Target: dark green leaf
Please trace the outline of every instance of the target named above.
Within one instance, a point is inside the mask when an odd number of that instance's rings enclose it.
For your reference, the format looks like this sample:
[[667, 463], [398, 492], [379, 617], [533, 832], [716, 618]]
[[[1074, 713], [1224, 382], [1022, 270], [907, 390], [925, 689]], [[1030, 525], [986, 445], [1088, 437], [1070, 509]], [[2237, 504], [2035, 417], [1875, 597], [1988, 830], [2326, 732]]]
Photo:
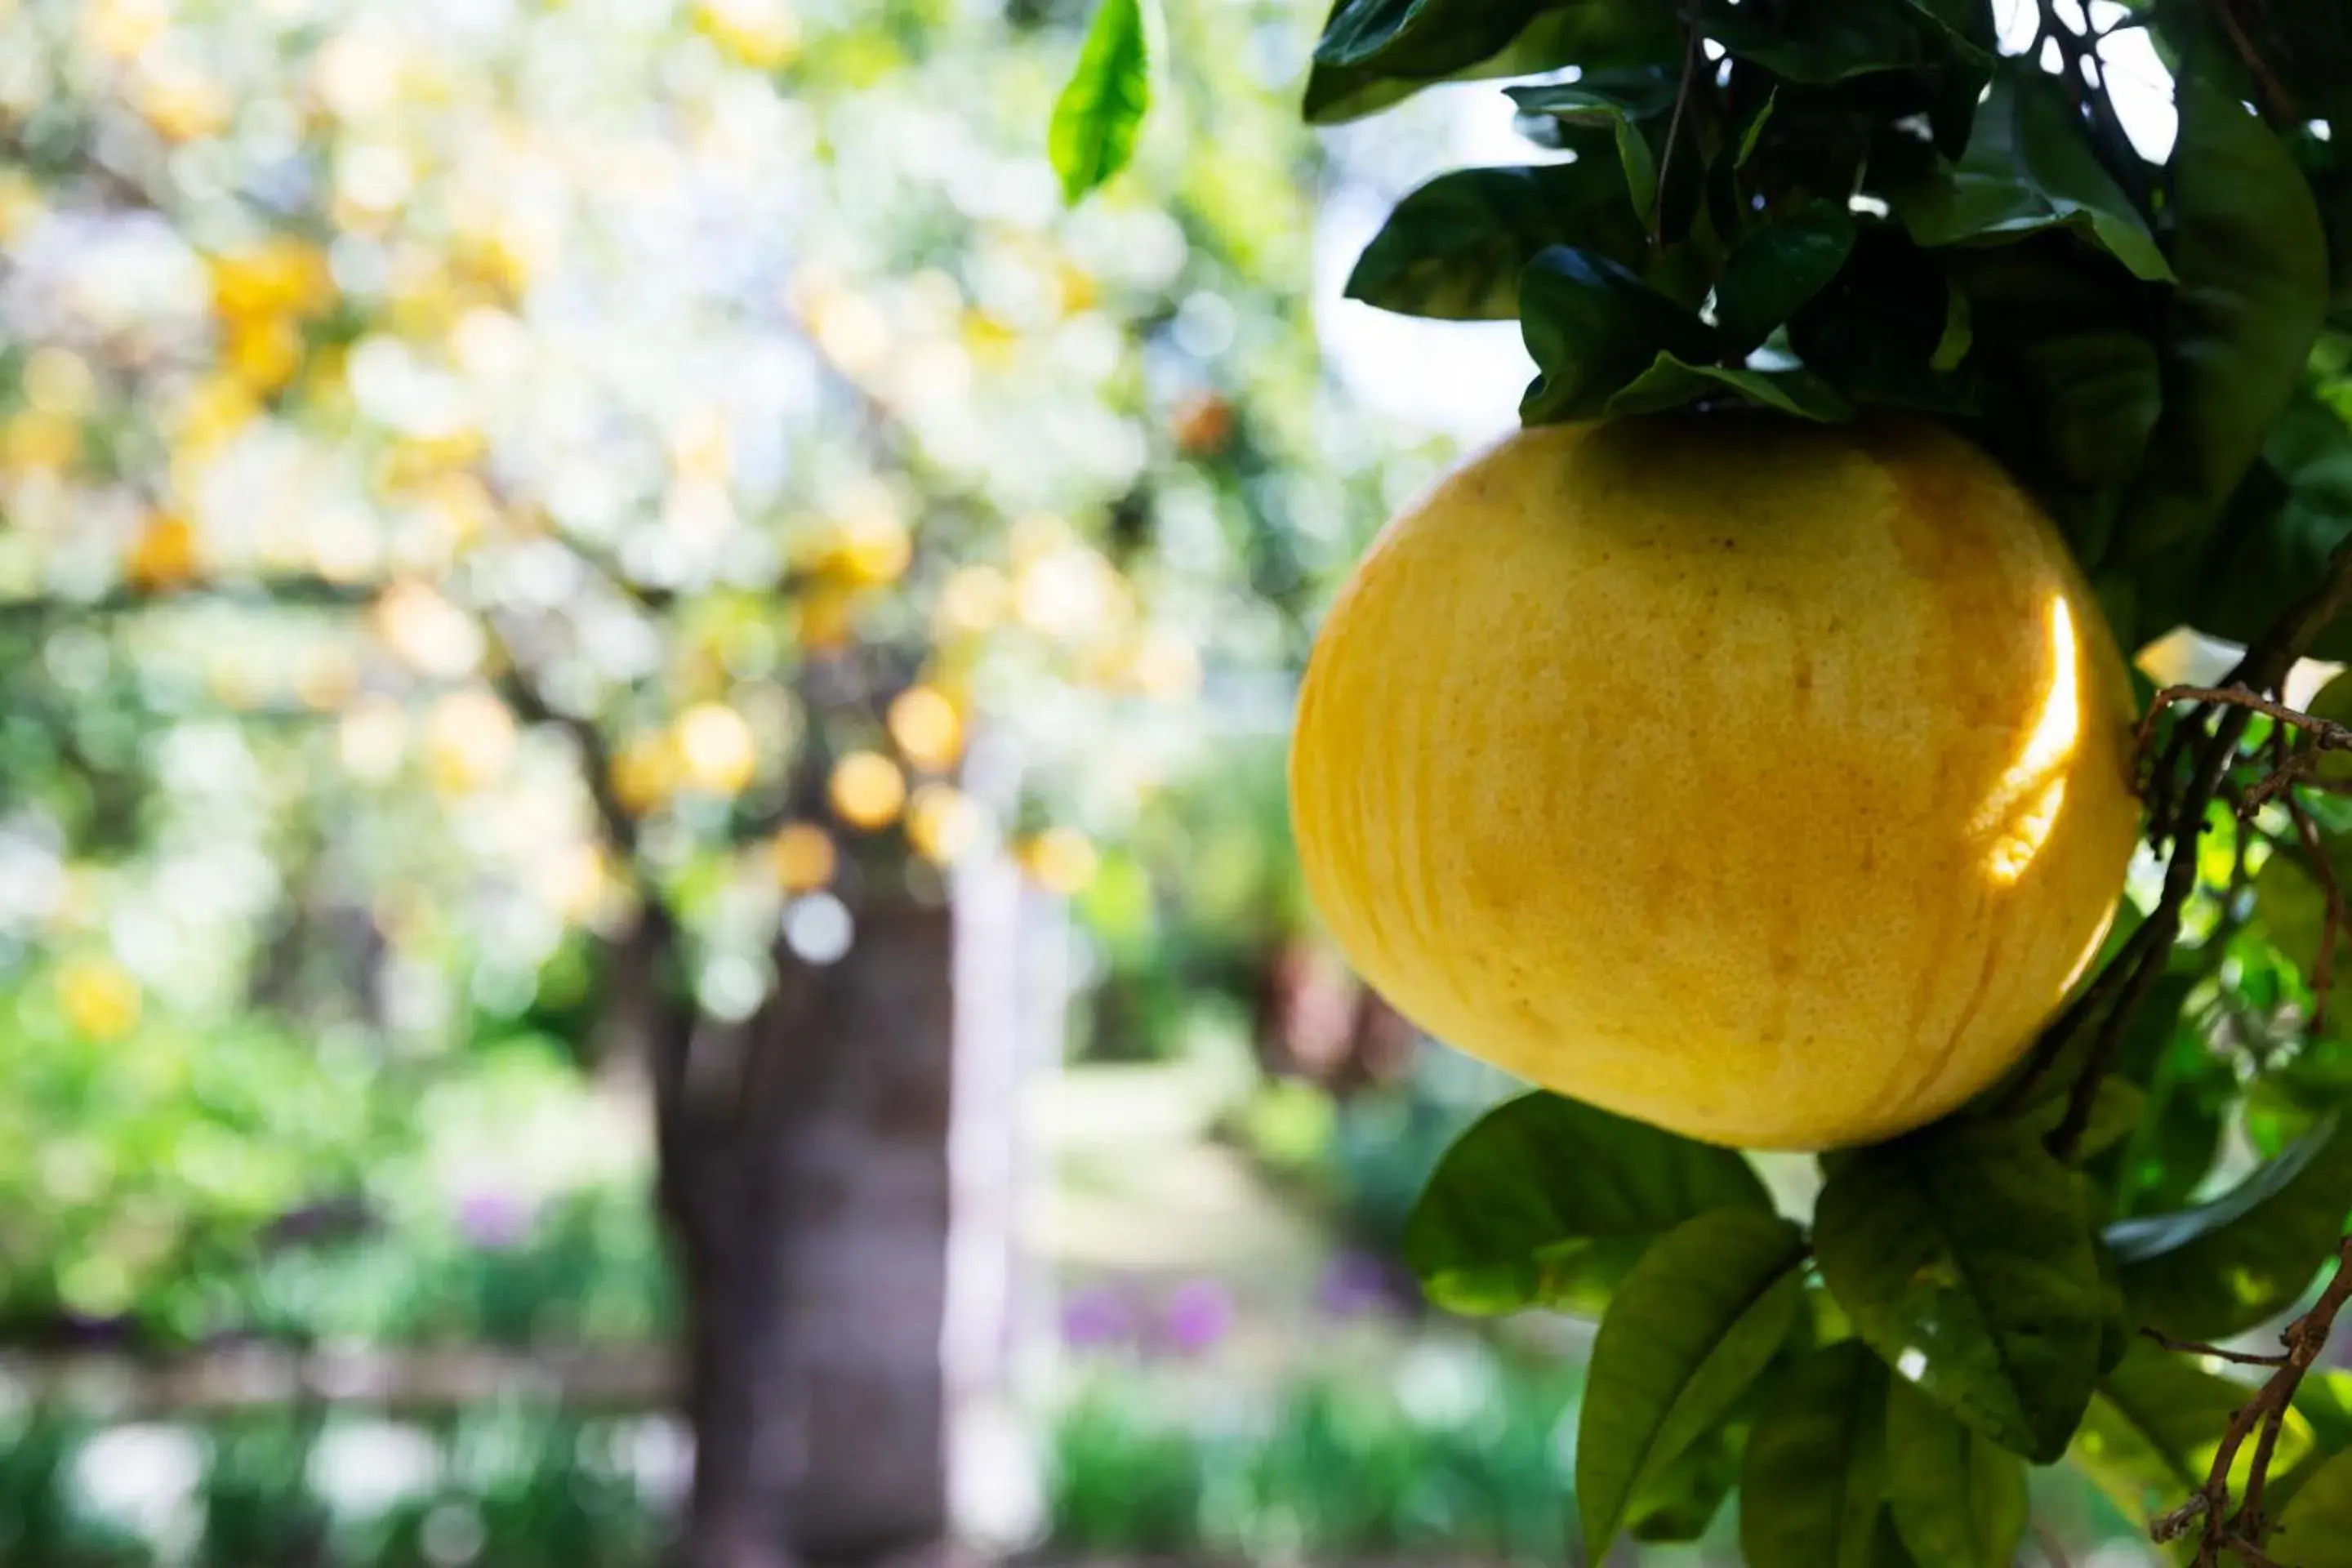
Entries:
[[1984, 50], [1950, 25], [1941, 5], [1896, 0], [1790, 0], [1767, 17], [1754, 6], [1739, 7], [1726, 0], [1706, 0], [1699, 11], [1701, 28], [1733, 56], [1758, 63], [1790, 81], [1825, 86], [1872, 74], [1954, 65], [1982, 68], [1990, 63]]
[[1816, 203], [1780, 221], [1749, 233], [1729, 254], [1717, 286], [1716, 313], [1718, 325], [1731, 347], [1742, 351], [1755, 347], [1838, 274], [1853, 247], [1856, 232], [1851, 216], [1828, 203]]
[[1611, 398], [1649, 370], [1662, 353], [1693, 364], [1715, 358], [1716, 335], [1697, 317], [1612, 259], [1576, 247], [1556, 247], [1538, 253], [1521, 275], [1522, 336], [1540, 372], [1521, 401], [1522, 422], [1535, 425], [1597, 416], [1605, 410]]
[[1748, 403], [1816, 422], [1840, 422], [1853, 417], [1853, 409], [1823, 382], [1802, 368], [1771, 371], [1690, 363], [1662, 353], [1649, 369], [1609, 399], [1604, 411], [1612, 418], [1659, 412], [1706, 399], [1720, 399], [1727, 394]]
[[1789, 1221], [1753, 1208], [1725, 1208], [1690, 1219], [1654, 1245], [1623, 1280], [1595, 1340], [1579, 1423], [1576, 1485], [1588, 1554], [1603, 1555], [1642, 1486], [1725, 1415], [1785, 1342], [1797, 1318], [1800, 1290], [1795, 1270], [1804, 1256], [1804, 1238]]
[[1817, 1205], [1816, 1251], [1823, 1277], [1868, 1344], [1929, 1397], [1993, 1439], [2039, 1463], [2062, 1454], [2091, 1392], [2100, 1336], [2099, 1283], [2089, 1226], [2067, 1173], [2032, 1131], [2012, 1123], [1962, 1123], [1857, 1152], [1835, 1167]]
[[1575, 244], [1610, 255], [1639, 257], [1646, 241], [1616, 170], [1587, 162], [1562, 164], [1461, 170], [1439, 176], [1404, 197], [1361, 256], [1347, 285], [1347, 297], [1402, 313], [1448, 320], [1507, 319], [1517, 316], [1519, 274], [1530, 258], [1549, 245]]
[[1545, 5], [1545, 0], [1339, 0], [1313, 51], [1317, 63], [1336, 68], [1394, 64], [1400, 56], [1412, 55], [1416, 69], [1437, 74], [1460, 68], [1504, 47]]
[[1918, 242], [1933, 247], [2004, 243], [2053, 228], [2070, 229], [2095, 242], [2143, 279], [2163, 280], [2173, 275], [2139, 212], [2095, 157], [2058, 81], [2029, 65], [2010, 61], [1994, 74], [1990, 95], [1979, 110], [1967, 150], [1957, 163], [1922, 162], [1909, 175], [1889, 182], [1889, 194], [1895, 214]]
[[2193, 68], [2179, 80], [2180, 128], [2174, 156], [2172, 259], [2180, 285], [2172, 305], [2165, 358], [2165, 407], [2149, 456], [2119, 522], [2118, 542], [2124, 560], [2145, 560], [2193, 539], [2217, 519], [2263, 445], [2271, 425], [2297, 385], [2329, 303], [2326, 239], [2310, 190], [2287, 150], [2227, 91]]
[[2161, 364], [2154, 345], [2145, 337], [2124, 330], [2096, 330], [2042, 337], [2021, 349], [2021, 368], [2035, 402], [2034, 416], [2044, 427], [2046, 450], [2056, 473], [2070, 482], [2088, 486], [2116, 484], [2128, 479], [2141, 462], [2162, 408]]
[[1049, 155], [1067, 201], [1076, 202], [1116, 174], [1130, 159], [1150, 100], [1152, 75], [1163, 37], [1156, 0], [1098, 0], [1076, 67], [1054, 107], [1048, 134]]
[[[1522, 116], [1554, 121], [1564, 126], [1603, 126], [1610, 131], [1633, 209], [1646, 221], [1654, 206], [1658, 184], [1658, 158], [1642, 124], [1643, 117], [1657, 110], [1649, 107], [1662, 90], [1667, 106], [1672, 104], [1675, 83], [1663, 72], [1625, 73], [1622, 86], [1588, 80], [1507, 89]], [[1560, 243], [1580, 243], [1571, 236], [1561, 238]]]
[[[2085, 1159], [2105, 1151], [2132, 1132], [2138, 1123], [2144, 1110], [2144, 1094], [2134, 1083], [2112, 1075], [2097, 1084], [2089, 1119], [2077, 1141], [2076, 1156]], [[2063, 1120], [2069, 1100], [2065, 1084], [2060, 1083], [2056, 1092], [2038, 1100], [2021, 1110], [2018, 1123], [2047, 1138]]]
[[1387, 107], [1433, 83], [1446, 80], [1530, 75], [1574, 63], [1588, 71], [1660, 66], [1680, 61], [1682, 38], [1670, 9], [1641, 0], [1343, 0], [1336, 8], [1308, 79], [1303, 109], [1308, 121], [1320, 124], [1339, 123]]
[[1745, 1426], [1727, 1422], [1703, 1436], [1640, 1487], [1626, 1511], [1625, 1532], [1636, 1541], [1650, 1543], [1694, 1542], [1703, 1536], [1738, 1480], [1746, 1434]]
[[2137, 1336], [2122, 1287], [2120, 1267], [2104, 1239], [2094, 1239], [2093, 1249], [2098, 1271], [2100, 1309], [2100, 1340], [2097, 1362], [2098, 1373], [2103, 1377], [2122, 1361]]
[[[2213, 1452], [2231, 1418], [2251, 1395], [2251, 1385], [2206, 1372], [2144, 1340], [2137, 1340], [2123, 1362], [2105, 1376], [2068, 1457], [2129, 1518], [2141, 1521], [2177, 1506], [2205, 1481]], [[2311, 1446], [2310, 1426], [2298, 1415], [2290, 1415], [2278, 1440], [2277, 1468], [2290, 1467]], [[2232, 1475], [2240, 1478], [2251, 1457], [2251, 1444]]]
[[[2262, 634], [2322, 575], [2329, 556], [2352, 532], [2352, 437], [2339, 411], [2308, 386], [2292, 397], [2265, 435], [2263, 457], [2238, 488], [2211, 543], [2181, 550], [2141, 574], [2164, 614], [2167, 626], [2185, 622], [2221, 638], [2247, 642]], [[2319, 635], [2311, 650], [2317, 658], [2352, 659], [2352, 617], [2340, 617]]]
[[2214, 1342], [2245, 1331], [2290, 1307], [2329, 1254], [2352, 1205], [2352, 1139], [2339, 1138], [2332, 1117], [2228, 1193], [2195, 1208], [2117, 1221], [2105, 1234], [2121, 1265], [2126, 1292], [2145, 1321], [2180, 1337]]
[[1815, 1352], [1783, 1375], [1750, 1434], [1741, 1478], [1740, 1544], [1747, 1568], [1874, 1568], [1885, 1464], [1884, 1422], [1886, 1383], [1885, 1369], [1858, 1343], [1849, 1340]]
[[[2165, 1046], [2149, 1073], [2142, 1116], [2125, 1141], [2096, 1167], [2104, 1187], [2115, 1194], [2115, 1213], [2131, 1215], [2179, 1207], [2201, 1183], [2218, 1153], [2226, 1110], [2241, 1093], [2237, 1078], [2229, 1062], [2181, 1020], [2177, 998], [2167, 1014], [2162, 982], [2143, 1010], [2160, 1020]], [[2174, 996], [2185, 996], [2191, 982], [2182, 976]]]
[[1897, 1379], [1891, 1385], [1886, 1421], [1888, 1503], [1895, 1530], [1920, 1568], [2007, 1568], [2022, 1536], [2027, 1516], [2026, 1467], [2021, 1460], [1960, 1424]]
[[1769, 1196], [1741, 1156], [1555, 1096], [1532, 1092], [1498, 1106], [1466, 1131], [1444, 1155], [1406, 1226], [1402, 1253], [1434, 1302], [1453, 1311], [1490, 1314], [1536, 1304], [1594, 1310], [1650, 1242], [1696, 1215], [1728, 1206], [1769, 1213]]
[[1963, 411], [1972, 401], [1969, 378], [1948, 373], [1954, 327], [1966, 327], [1965, 303], [1950, 286], [1935, 257], [1909, 241], [1899, 230], [1882, 226], [1860, 231], [1846, 263], [1828, 284], [1794, 311], [1788, 323], [1790, 343], [1809, 367], [1851, 399], [1948, 412]]

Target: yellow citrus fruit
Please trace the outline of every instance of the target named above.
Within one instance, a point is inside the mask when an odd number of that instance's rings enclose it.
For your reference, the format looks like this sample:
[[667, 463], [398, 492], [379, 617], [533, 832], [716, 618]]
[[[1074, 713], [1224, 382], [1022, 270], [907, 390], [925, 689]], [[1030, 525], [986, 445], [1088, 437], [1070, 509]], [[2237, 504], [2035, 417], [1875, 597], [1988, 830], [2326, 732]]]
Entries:
[[1910, 424], [1829, 430], [1762, 417], [1685, 416], [1519, 432], [1458, 468], [1391, 523], [1346, 584], [1319, 635], [1304, 684], [1290, 767], [1291, 803], [1307, 884], [1350, 959], [1399, 1009], [1438, 1037], [1554, 1090], [1701, 1139], [1738, 1146], [1804, 1150], [1882, 1138], [1950, 1110], [2011, 1065], [2097, 949], [2137, 836], [2127, 678], [2111, 636], [2054, 528], [1992, 461], [1950, 434]]

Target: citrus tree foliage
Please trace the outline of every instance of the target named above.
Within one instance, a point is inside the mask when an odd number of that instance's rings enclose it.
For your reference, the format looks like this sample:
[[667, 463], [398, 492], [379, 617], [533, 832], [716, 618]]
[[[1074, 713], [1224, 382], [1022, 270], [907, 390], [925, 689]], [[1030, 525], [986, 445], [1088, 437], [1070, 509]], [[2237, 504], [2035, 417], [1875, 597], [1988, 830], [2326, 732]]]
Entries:
[[[2324, 1005], [2341, 919], [2343, 682], [2307, 712], [2237, 700], [2276, 691], [2298, 655], [2348, 655], [2352, 458], [2352, 194], [2341, 174], [2352, 96], [2343, 19], [2322, 0], [2167, 0], [2017, 12], [2006, 50], [1988, 0], [1338, 0], [1315, 51], [1304, 113], [1322, 124], [1370, 113], [1439, 81], [1502, 77], [1531, 149], [1523, 165], [1451, 171], [1406, 196], [1356, 264], [1349, 292], [1381, 308], [1445, 320], [1517, 318], [1536, 372], [1520, 407], [1529, 424], [1661, 412], [1833, 422], [1922, 413], [1964, 428], [2035, 490], [2058, 521], [2127, 647], [2185, 626], [2251, 645], [2237, 693], [2151, 714], [2150, 862], [2091, 981], [2009, 1081], [1937, 1125], [1819, 1159], [1808, 1202], [1776, 1205], [1743, 1158], [1543, 1094], [1502, 1105], [1452, 1148], [1412, 1216], [1407, 1249], [1435, 1300], [1467, 1313], [1548, 1308], [1601, 1313], [1575, 1463], [1587, 1560], [1621, 1537], [1694, 1539], [1738, 1489], [1741, 1549], [1755, 1568], [1999, 1568], [2020, 1549], [2029, 1467], [2072, 1464], [2200, 1563], [2336, 1562], [2347, 1523], [2340, 1387], [2308, 1373], [2348, 1285], [2233, 1364], [2200, 1343], [2249, 1335], [2306, 1302], [2352, 1208], [2346, 1009]], [[2124, 134], [2103, 63], [2128, 43], [2168, 68], [2179, 133], [2158, 163]], [[1101, 82], [1068, 100], [1132, 107], [1140, 96]], [[1106, 53], [1080, 70], [1142, 69]]]
[[[1078, 33], [1045, 6], [759, 0], [501, 5], [26, 0], [0, 14], [0, 973], [26, 1016], [4, 1069], [43, 1084], [0, 1158], [0, 1297], [109, 1315], [152, 1271], [82, 1268], [11, 1226], [112, 1190], [79, 1172], [77, 1141], [113, 1139], [102, 1079], [252, 1072], [251, 1184], [214, 1204], [203, 1158], [155, 1155], [205, 1131], [199, 1095], [163, 1144], [127, 1124], [100, 1165], [152, 1172], [170, 1199], [123, 1222], [142, 1260], [207, 1216], [242, 1235], [257, 1211], [296, 1203], [265, 1142], [379, 1121], [457, 1041], [528, 1023], [594, 1048], [592, 949], [657, 902], [686, 931], [686, 984], [713, 1015], [739, 1017], [760, 1001], [776, 952], [838, 960], [872, 900], [936, 899], [958, 858], [1005, 839], [1050, 886], [1080, 888], [1155, 763], [1110, 738], [1232, 672], [1285, 666], [1302, 646], [1293, 605], [1380, 511], [1373, 435], [1334, 421], [1301, 310], [1312, 223], [1294, 175], [1312, 148], [1276, 89], [1312, 24], [1272, 5], [1208, 6], [1184, 17], [1129, 181], [1073, 214], [1035, 134]], [[400, 1073], [328, 1075], [338, 1108], [315, 1118], [261, 1015]], [[994, 746], [986, 800], [965, 788], [967, 746]], [[224, 1030], [240, 1041], [216, 1066], [173, 1065]], [[302, 1157], [314, 1190], [337, 1187], [341, 1163]]]

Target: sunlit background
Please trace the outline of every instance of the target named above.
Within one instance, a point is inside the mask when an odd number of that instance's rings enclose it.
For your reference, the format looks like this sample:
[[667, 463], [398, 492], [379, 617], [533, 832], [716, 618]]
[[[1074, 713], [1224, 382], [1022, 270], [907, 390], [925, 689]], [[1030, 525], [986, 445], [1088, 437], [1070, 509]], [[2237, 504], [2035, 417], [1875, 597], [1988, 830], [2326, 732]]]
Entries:
[[[1505, 1084], [1414, 1037], [1318, 941], [1286, 839], [1281, 763], [1292, 687], [1319, 604], [1383, 516], [1463, 442], [1507, 426], [1527, 372], [1512, 327], [1408, 323], [1339, 299], [1348, 264], [1397, 195], [1447, 163], [1536, 159], [1491, 89], [1445, 89], [1376, 122], [1317, 138], [1294, 110], [1318, 10], [1285, 0], [1171, 5], [1172, 62], [1137, 167], [1076, 211], [1063, 209], [1042, 136], [1084, 14], [1076, 0], [0, 0], [0, 1563], [11, 1568], [651, 1563], [682, 1528], [736, 1564], [686, 1501], [696, 1453], [790, 1450], [782, 1516], [810, 1554], [860, 1562], [956, 1550], [1083, 1559], [1570, 1561], [1579, 1325], [1554, 1319], [1473, 1327], [1425, 1312], [1393, 1255], [1403, 1211], [1442, 1142]], [[2041, 1509], [2076, 1562], [2135, 1563], [2119, 1514], [2069, 1486]], [[1724, 1522], [1708, 1548], [1620, 1549], [1643, 1563], [1727, 1562]], [[2135, 135], [2168, 137], [2160, 77], [2134, 107]]]

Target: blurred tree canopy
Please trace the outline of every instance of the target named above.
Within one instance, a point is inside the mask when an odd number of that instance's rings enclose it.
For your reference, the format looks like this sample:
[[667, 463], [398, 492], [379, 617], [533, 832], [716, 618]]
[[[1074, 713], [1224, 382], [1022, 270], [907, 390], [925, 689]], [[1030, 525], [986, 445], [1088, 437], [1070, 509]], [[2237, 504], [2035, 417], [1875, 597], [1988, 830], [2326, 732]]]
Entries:
[[1306, 599], [1383, 510], [1383, 441], [1320, 380], [1307, 303], [1316, 153], [1282, 97], [1308, 45], [1305, 20], [1272, 0], [1190, 13], [1138, 178], [1066, 211], [1035, 131], [1077, 40], [1055, 8], [719, 1], [505, 5], [26, 1], [0, 10], [0, 980], [10, 1013], [0, 1113], [0, 1317], [22, 1328], [131, 1313], [168, 1342], [240, 1326], [226, 1296], [152, 1297], [201, 1258], [319, 1205], [384, 1205], [432, 1084], [521, 1054], [605, 1055], [606, 948], [654, 908], [678, 925], [681, 980], [707, 1016], [748, 1016], [785, 963], [839, 960], [870, 896], [936, 901], [957, 858], [1003, 842], [1045, 886], [1078, 892], [1184, 728], [1185, 700], [1297, 660]]

